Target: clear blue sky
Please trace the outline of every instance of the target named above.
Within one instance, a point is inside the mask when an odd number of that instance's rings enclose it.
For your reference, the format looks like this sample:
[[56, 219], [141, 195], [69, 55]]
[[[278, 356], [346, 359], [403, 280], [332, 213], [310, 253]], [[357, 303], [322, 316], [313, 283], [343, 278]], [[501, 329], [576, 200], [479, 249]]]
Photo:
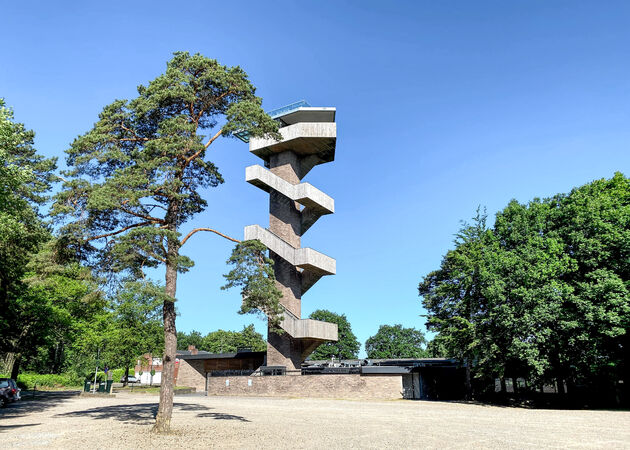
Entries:
[[[133, 97], [136, 86], [159, 76], [173, 51], [199, 52], [228, 65], [240, 65], [249, 73], [268, 110], [303, 98], [315, 106], [337, 106], [338, 136], [336, 162], [316, 167], [305, 179], [336, 199], [336, 215], [321, 218], [303, 238], [303, 243], [337, 259], [337, 275], [323, 279], [303, 297], [303, 317], [319, 307], [346, 314], [362, 344], [382, 324], [400, 324], [425, 329], [416, 286], [423, 275], [437, 268], [462, 220], [472, 216], [478, 204], [486, 206], [491, 217], [513, 197], [520, 201], [551, 195], [619, 171], [630, 174], [630, 1], [527, 1], [291, 2], [117, 2], [2, 2], [2, 53], [0, 67], [0, 94], [15, 110], [17, 119], [36, 131], [38, 150], [49, 156], [62, 156], [70, 141], [90, 128], [103, 106], [118, 98]], [[198, 234], [184, 250], [197, 264], [178, 284], [179, 330], [239, 329], [252, 321], [263, 334], [266, 325], [254, 317], [237, 315], [239, 293], [219, 291], [231, 244], [211, 234]], [[245, 224], [268, 224], [268, 195], [243, 181], [245, 167], [259, 162], [239, 140], [215, 142], [210, 156], [223, 172], [227, 183], [206, 193], [210, 207], [188, 226], [208, 226], [241, 238]]]

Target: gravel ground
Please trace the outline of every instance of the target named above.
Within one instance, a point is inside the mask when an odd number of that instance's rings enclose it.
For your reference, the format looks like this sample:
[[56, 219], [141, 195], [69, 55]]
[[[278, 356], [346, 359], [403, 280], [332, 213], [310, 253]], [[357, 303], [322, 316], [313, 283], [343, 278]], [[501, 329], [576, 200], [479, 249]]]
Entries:
[[520, 409], [458, 403], [413, 401], [365, 401], [263, 398], [177, 396], [172, 422], [173, 434], [165, 436], [153, 435], [150, 430], [157, 407], [157, 395], [117, 394], [116, 398], [86, 398], [64, 393], [50, 393], [0, 409], [0, 447], [97, 448], [165, 448], [176, 447], [199, 448], [388, 448], [392, 447], [431, 448], [630, 448], [630, 411], [573, 411]]

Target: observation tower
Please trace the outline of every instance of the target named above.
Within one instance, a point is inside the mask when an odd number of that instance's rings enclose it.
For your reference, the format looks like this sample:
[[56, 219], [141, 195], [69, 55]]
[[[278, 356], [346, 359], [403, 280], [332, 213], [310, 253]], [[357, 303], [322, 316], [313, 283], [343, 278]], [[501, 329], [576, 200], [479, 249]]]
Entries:
[[323, 276], [336, 274], [336, 260], [315, 250], [301, 247], [301, 237], [321, 216], [334, 213], [334, 200], [311, 184], [300, 182], [311, 169], [317, 165], [333, 161], [336, 147], [335, 107], [312, 107], [303, 100], [270, 112], [270, 116], [280, 124], [281, 140], [258, 138], [250, 138], [244, 134], [237, 136], [242, 140], [249, 143], [250, 152], [262, 159], [265, 167], [257, 165], [246, 167], [246, 181], [269, 193], [270, 201], [269, 228], [264, 228], [258, 225], [246, 226], [244, 240], [260, 240], [269, 250], [273, 261], [277, 284], [283, 295], [280, 301], [285, 311], [281, 327], [285, 333], [277, 333], [268, 329], [267, 366], [285, 366], [288, 374], [298, 374], [305, 359], [318, 346], [327, 341], [338, 341], [337, 324], [301, 318], [301, 297]]

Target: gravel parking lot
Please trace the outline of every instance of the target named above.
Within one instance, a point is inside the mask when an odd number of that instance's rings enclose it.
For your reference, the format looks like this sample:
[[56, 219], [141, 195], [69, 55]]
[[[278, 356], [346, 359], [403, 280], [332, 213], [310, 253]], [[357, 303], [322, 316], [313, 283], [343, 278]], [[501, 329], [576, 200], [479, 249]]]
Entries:
[[377, 401], [177, 396], [172, 425], [174, 430], [173, 435], [157, 436], [149, 432], [157, 407], [157, 395], [119, 394], [114, 398], [88, 398], [66, 393], [39, 394], [38, 398], [11, 405], [0, 411], [0, 447], [99, 448], [158, 448], [177, 447], [200, 448], [218, 447], [225, 448], [391, 448], [395, 447], [422, 448], [630, 448], [630, 411], [572, 411], [520, 409], [457, 403], [413, 401]]

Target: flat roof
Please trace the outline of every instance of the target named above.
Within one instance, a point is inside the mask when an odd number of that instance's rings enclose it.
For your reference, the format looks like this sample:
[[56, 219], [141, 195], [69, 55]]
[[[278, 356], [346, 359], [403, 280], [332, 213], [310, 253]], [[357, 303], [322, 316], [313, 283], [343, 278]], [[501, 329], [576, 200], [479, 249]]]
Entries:
[[259, 357], [263, 357], [266, 355], [266, 351], [255, 352], [251, 351], [243, 352], [239, 352], [221, 353], [217, 354], [199, 350], [197, 354], [193, 354], [189, 351], [177, 351], [176, 357], [180, 359], [189, 359], [193, 360], [206, 359], [241, 359]]

